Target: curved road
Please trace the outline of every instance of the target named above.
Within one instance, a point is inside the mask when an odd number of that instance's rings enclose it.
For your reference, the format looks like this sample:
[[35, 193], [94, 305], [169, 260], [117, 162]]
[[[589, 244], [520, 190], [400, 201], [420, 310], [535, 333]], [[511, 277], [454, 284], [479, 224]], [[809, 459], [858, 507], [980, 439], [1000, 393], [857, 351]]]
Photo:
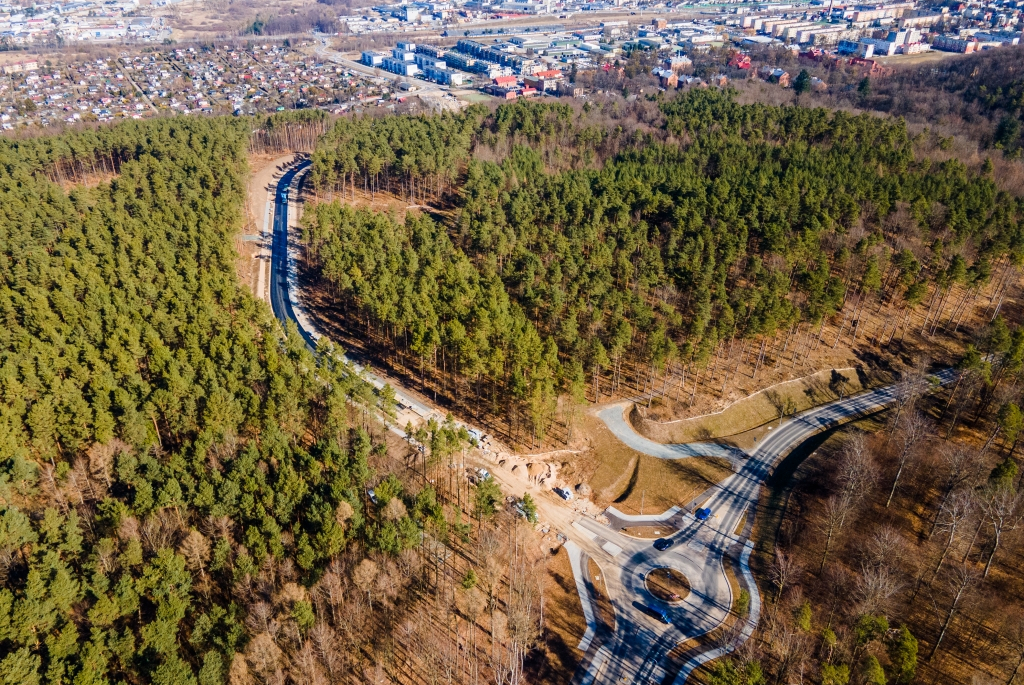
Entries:
[[738, 448], [716, 443], [682, 443], [666, 444], [653, 441], [635, 432], [625, 415], [631, 406], [620, 403], [607, 407], [597, 414], [619, 440], [635, 450], [664, 459], [676, 459], [696, 456], [711, 457], [720, 457], [735, 462], [746, 458], [747, 453]]
[[[672, 536], [673, 546], [660, 552], [648, 541], [631, 538], [598, 523], [584, 519], [574, 526], [587, 540], [581, 546], [606, 569], [605, 577], [616, 615], [615, 637], [601, 648], [589, 651], [574, 680], [579, 684], [663, 682], [665, 675], [665, 656], [678, 643], [705, 634], [724, 622], [733, 603], [732, 591], [723, 569], [723, 558], [729, 549], [739, 546], [741, 573], [749, 579], [747, 560], [751, 548], [746, 538], [761, 485], [784, 455], [816, 433], [881, 410], [895, 401], [895, 386], [888, 386], [824, 405], [798, 415], [769, 434], [736, 472], [704, 493], [705, 505], [714, 515], [703, 523], [686, 513], [682, 528]], [[621, 408], [612, 408], [599, 414], [614, 432], [635, 449], [663, 459], [686, 458], [708, 453], [703, 449], [685, 449], [677, 445], [660, 445], [636, 434], [622, 417]], [[672, 605], [658, 601], [644, 588], [645, 573], [660, 566], [668, 566], [683, 572], [691, 582], [692, 592], [682, 602]], [[728, 652], [730, 648], [720, 648], [694, 656], [681, 670], [674, 682], [682, 685], [695, 666]], [[746, 640], [756, 623], [760, 608], [756, 587], [749, 587], [752, 596], [750, 621], [739, 637]], [[667, 612], [669, 625], [662, 624], [643, 611], [642, 605], [655, 606]], [[956, 371], [949, 369], [933, 375], [941, 385], [955, 380]]]
[[[722, 456], [734, 463], [735, 473], [703, 494], [704, 503], [714, 514], [703, 523], [684, 513], [682, 528], [672, 536], [673, 546], [661, 552], [653, 548], [651, 541], [631, 538], [593, 520], [581, 517], [565, 533], [605, 569], [605, 581], [615, 613], [615, 628], [610, 640], [590, 646], [573, 680], [578, 685], [597, 683], [661, 683], [666, 678], [666, 655], [678, 644], [712, 631], [725, 621], [733, 603], [732, 590], [723, 569], [724, 556], [731, 550], [738, 550], [740, 571], [751, 594], [750, 617], [738, 636], [739, 643], [749, 637], [756, 625], [761, 605], [747, 563], [752, 548], [747, 538], [761, 485], [774, 467], [790, 451], [816, 433], [881, 410], [895, 401], [895, 386], [888, 386], [824, 405], [798, 415], [769, 434], [749, 456], [739, 450], [715, 444], [667, 445], [656, 443], [636, 434], [624, 417], [621, 404], [604, 410], [599, 414], [615, 435], [634, 449], [662, 459], [680, 459], [698, 456]], [[271, 270], [270, 299], [275, 316], [284, 323], [293, 320], [309, 348], [315, 349], [317, 335], [289, 287], [289, 277], [296, 278], [289, 256], [288, 197], [282, 193], [311, 163], [305, 159], [286, 171], [278, 183], [275, 200]], [[660, 602], [645, 589], [644, 577], [652, 569], [665, 566], [674, 568], [688, 577], [692, 591], [682, 601], [670, 604]], [[673, 683], [682, 685], [696, 666], [727, 653], [733, 648], [729, 645], [698, 653], [683, 666]], [[670, 621], [667, 625], [655, 619], [643, 610], [644, 605], [664, 609]], [[948, 369], [933, 375], [940, 385], [956, 380], [956, 370]], [[379, 388], [384, 382], [370, 375], [369, 380]]]
[[[278, 181], [275, 190], [269, 296], [273, 313], [282, 324], [295, 323], [299, 334], [311, 351], [315, 352], [320, 336], [298, 298], [298, 280], [297, 267], [293, 254], [298, 249], [296, 236], [289, 230], [289, 210], [292, 202], [297, 202], [298, 193], [297, 182], [311, 166], [311, 161], [303, 159], [287, 169]], [[432, 408], [420, 401], [409, 397], [409, 393], [403, 392], [396, 394], [396, 400], [424, 419], [432, 413]], [[352, 364], [354, 370], [379, 391], [387, 382], [352, 360], [346, 355], [342, 355], [343, 360]], [[393, 425], [390, 430], [400, 436], [405, 437], [404, 431]]]

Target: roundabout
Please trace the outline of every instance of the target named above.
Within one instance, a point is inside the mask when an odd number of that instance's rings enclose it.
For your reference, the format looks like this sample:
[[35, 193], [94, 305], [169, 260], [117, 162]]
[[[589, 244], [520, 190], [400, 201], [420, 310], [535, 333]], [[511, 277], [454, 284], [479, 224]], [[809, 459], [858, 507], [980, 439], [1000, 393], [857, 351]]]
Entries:
[[667, 567], [659, 567], [648, 572], [644, 580], [645, 587], [654, 597], [663, 602], [670, 604], [674, 604], [686, 598], [690, 592], [690, 584], [685, 575], [677, 570]]

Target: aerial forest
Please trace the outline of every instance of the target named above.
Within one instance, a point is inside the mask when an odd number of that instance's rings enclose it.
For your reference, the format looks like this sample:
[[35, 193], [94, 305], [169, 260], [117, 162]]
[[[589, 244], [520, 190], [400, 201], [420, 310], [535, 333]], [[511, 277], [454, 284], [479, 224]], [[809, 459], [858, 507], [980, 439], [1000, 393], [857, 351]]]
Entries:
[[[376, 417], [393, 411], [391, 394], [376, 391], [326, 342], [313, 354], [292, 327], [286, 330], [236, 279], [233, 237], [241, 226], [252, 122], [238, 119], [180, 117], [70, 133], [60, 137], [0, 142], [0, 311], [0, 651], [0, 683], [153, 683], [157, 685], [354, 682], [385, 679], [389, 669], [477, 668], [478, 680], [497, 670], [521, 672], [534, 621], [528, 618], [504, 630], [501, 640], [478, 639], [458, 617], [489, 615], [491, 621], [528, 616], [537, 602], [530, 558], [504, 554], [517, 538], [485, 527], [499, 512], [500, 491], [491, 480], [453, 492], [430, 471], [442, 457], [468, 444], [468, 434], [448, 420], [420, 432], [429, 453], [412, 466], [389, 456], [387, 433]], [[467, 545], [470, 536], [489, 556], [474, 572], [466, 552], [454, 559], [450, 548]], [[403, 641], [388, 642], [388, 659], [371, 652], [401, 619], [406, 624]], [[299, 136], [324, 118], [284, 115], [276, 130], [295, 124]], [[454, 597], [458, 588], [463, 614], [441, 600], [421, 606], [422, 598]], [[439, 633], [432, 626], [456, 616], [454, 629]], [[464, 660], [449, 658], [468, 644]], [[466, 573], [481, 582], [459, 585]], [[394, 655], [416, 649], [411, 661]]]
[[[614, 396], [690, 395], [742, 350], [760, 365], [803, 356], [820, 345], [827, 325], [836, 343], [882, 346], [911, 334], [963, 334], [962, 324], [990, 304], [981, 289], [1000, 291], [1016, 277], [1023, 256], [1022, 199], [998, 188], [990, 163], [970, 168], [961, 161], [917, 152], [943, 143], [926, 134], [911, 137], [902, 120], [808, 108], [737, 104], [728, 90], [692, 89], [671, 100], [651, 104], [627, 122], [618, 105], [507, 103], [492, 111], [473, 106], [456, 115], [341, 119], [320, 140], [313, 154], [312, 188], [318, 201], [305, 215], [303, 236], [311, 278], [325, 286], [351, 336], [367, 341], [378, 359], [524, 447], [570, 439], [580, 404]], [[355, 193], [390, 192], [425, 210], [397, 218], [348, 204]], [[861, 325], [868, 311], [882, 314], [881, 329]], [[998, 302], [987, 313], [998, 317]]]
[[[722, 395], [743, 358], [752, 369], [788, 364], [795, 375], [818, 346], [858, 345], [883, 355], [910, 337], [955, 339], [960, 372], [948, 408], [953, 426], [968, 423], [968, 401], [1003, 412], [999, 387], [1016, 386], [1024, 337], [999, 311], [1024, 257], [1021, 199], [1001, 188], [989, 163], [969, 165], [942, 151], [935, 134], [910, 135], [902, 120], [818, 109], [737, 104], [729, 91], [696, 88], [670, 100], [471, 106], [455, 114], [380, 117], [285, 113], [267, 119], [175, 117], [0, 143], [0, 643], [0, 682], [176, 685], [402, 682], [512, 683], [567, 680], [573, 653], [544, 624], [544, 560], [525, 539], [529, 527], [490, 476], [470, 484], [455, 467], [474, 439], [453, 417], [478, 422], [518, 449], [573, 442], [584, 404], [620, 397]], [[243, 226], [249, 155], [312, 146], [303, 225], [304, 285], [326, 294], [317, 316], [330, 317], [344, 334], [312, 350], [238, 281], [234, 243]], [[395, 426], [395, 392], [370, 385], [338, 352], [349, 342], [408, 385], [436, 398], [451, 414], [417, 429]], [[382, 193], [410, 207], [403, 217], [350, 204]], [[1013, 452], [1004, 429], [988, 441]]]

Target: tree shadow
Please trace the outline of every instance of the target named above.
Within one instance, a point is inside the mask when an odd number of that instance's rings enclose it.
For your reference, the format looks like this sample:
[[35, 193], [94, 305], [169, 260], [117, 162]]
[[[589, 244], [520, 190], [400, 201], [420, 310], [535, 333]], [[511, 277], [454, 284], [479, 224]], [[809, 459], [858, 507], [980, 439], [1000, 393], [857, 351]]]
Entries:
[[615, 504], [619, 504], [627, 501], [633, 490], [638, 480], [641, 460], [638, 456], [635, 462], [634, 468], [629, 481], [625, 489], [614, 501]]

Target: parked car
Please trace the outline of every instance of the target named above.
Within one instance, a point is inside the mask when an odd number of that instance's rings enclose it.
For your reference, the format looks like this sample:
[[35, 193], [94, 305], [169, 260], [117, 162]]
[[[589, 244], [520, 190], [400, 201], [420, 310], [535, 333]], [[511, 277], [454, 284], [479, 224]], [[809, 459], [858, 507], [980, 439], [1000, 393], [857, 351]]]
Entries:
[[654, 548], [660, 551], [663, 551], [669, 548], [674, 544], [673, 540], [666, 538], [658, 538], [653, 544]]
[[554, 492], [558, 495], [563, 499], [567, 501], [573, 500], [574, 496], [570, 489], [566, 488], [554, 488]]

